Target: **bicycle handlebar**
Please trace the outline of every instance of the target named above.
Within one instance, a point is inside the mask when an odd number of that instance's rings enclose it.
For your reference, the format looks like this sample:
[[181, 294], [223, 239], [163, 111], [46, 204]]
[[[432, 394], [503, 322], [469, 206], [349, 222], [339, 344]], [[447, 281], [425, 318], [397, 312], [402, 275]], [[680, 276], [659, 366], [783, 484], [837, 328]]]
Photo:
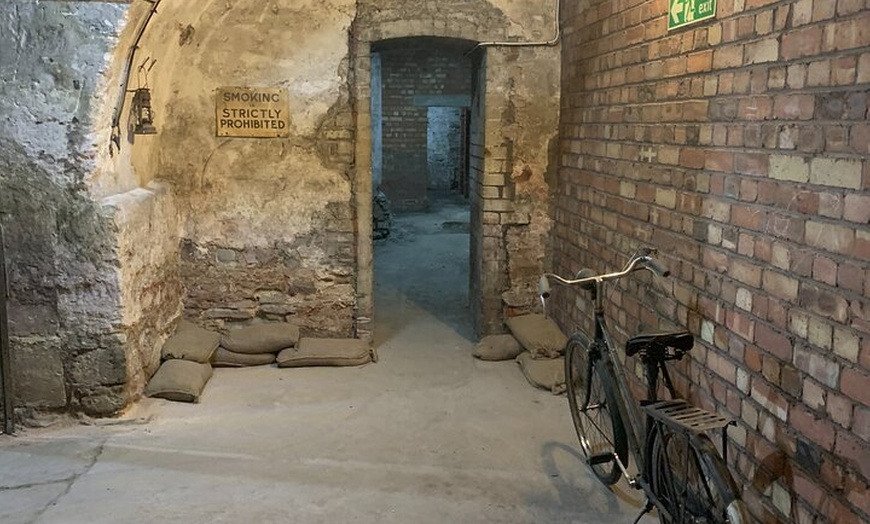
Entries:
[[[668, 277], [671, 273], [664, 265], [652, 257], [656, 250], [647, 248], [642, 250], [631, 257], [624, 268], [620, 271], [598, 275], [585, 276], [581, 278], [567, 279], [553, 273], [546, 273], [541, 276], [539, 283], [539, 293], [542, 298], [548, 298], [550, 294], [550, 278], [563, 285], [572, 286], [597, 285], [604, 282], [621, 278], [634, 271], [646, 269], [661, 277]], [[587, 272], [583, 270], [580, 274]]]

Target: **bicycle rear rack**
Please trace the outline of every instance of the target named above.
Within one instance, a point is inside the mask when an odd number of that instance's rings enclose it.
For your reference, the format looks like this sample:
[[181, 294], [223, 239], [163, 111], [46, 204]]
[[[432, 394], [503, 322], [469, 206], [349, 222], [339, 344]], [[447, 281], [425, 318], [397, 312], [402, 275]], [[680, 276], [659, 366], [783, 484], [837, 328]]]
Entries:
[[674, 430], [690, 434], [699, 434], [721, 430], [721, 451], [723, 460], [727, 461], [727, 426], [737, 424], [734, 420], [689, 404], [683, 400], [669, 400], [650, 404], [643, 407], [644, 411], [657, 422], [665, 425]]
[[693, 406], [682, 400], [670, 400], [650, 404], [642, 408], [653, 418], [677, 430], [682, 430], [697, 434], [724, 428], [729, 425], [734, 424], [732, 420], [715, 413]]

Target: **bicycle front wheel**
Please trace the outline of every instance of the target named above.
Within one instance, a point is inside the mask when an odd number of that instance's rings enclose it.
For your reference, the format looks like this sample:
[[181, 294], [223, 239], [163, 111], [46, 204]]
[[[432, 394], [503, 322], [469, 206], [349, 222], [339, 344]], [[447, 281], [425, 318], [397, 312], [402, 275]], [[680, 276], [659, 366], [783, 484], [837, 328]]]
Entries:
[[690, 436], [656, 428], [650, 436], [648, 458], [648, 476], [652, 490], [670, 514], [670, 518], [660, 514], [660, 521], [665, 524], [675, 524], [704, 522], [714, 524], [742, 524], [750, 522], [746, 506], [739, 497], [739, 491], [727, 467], [711, 441], [706, 435], [696, 435]]
[[583, 451], [595, 475], [606, 485], [614, 484], [619, 478], [621, 472], [616, 457], [627, 466], [628, 445], [625, 430], [618, 407], [618, 402], [611, 376], [607, 372], [604, 363], [591, 346], [588, 336], [581, 332], [572, 336], [566, 348], [565, 363], [566, 386], [573, 423]]

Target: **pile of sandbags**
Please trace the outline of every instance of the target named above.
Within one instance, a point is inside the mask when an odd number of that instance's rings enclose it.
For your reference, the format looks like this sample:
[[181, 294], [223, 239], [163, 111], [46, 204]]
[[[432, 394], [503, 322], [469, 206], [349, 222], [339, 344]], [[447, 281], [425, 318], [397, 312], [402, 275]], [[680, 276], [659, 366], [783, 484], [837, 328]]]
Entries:
[[247, 326], [230, 331], [221, 337], [220, 346], [212, 358], [212, 364], [217, 367], [240, 367], [271, 364], [275, 362], [278, 353], [288, 348], [292, 348], [299, 342], [300, 334], [298, 326], [286, 323], [267, 323]]
[[246, 326], [228, 331], [224, 335], [201, 328], [190, 322], [182, 320], [173, 335], [165, 342], [161, 355], [163, 362], [146, 387], [146, 396], [185, 402], [198, 402], [202, 391], [212, 375], [213, 367], [242, 367], [275, 364], [279, 367], [328, 366], [356, 366], [371, 362], [371, 353], [367, 342], [357, 339], [320, 339], [301, 337], [299, 327], [288, 323], [268, 323]]
[[518, 364], [524, 376], [533, 386], [549, 390], [556, 395], [565, 391], [564, 352], [568, 338], [553, 320], [541, 314], [528, 314], [509, 318], [506, 322], [510, 334], [485, 336], [474, 349], [473, 354], [477, 359], [494, 361], [514, 359]]
[[212, 367], [210, 362], [221, 340], [220, 334], [199, 327], [192, 323], [182, 320], [175, 333], [166, 342], [161, 351], [162, 364], [151, 378], [145, 389], [146, 396], [184, 402], [198, 402], [202, 391], [212, 375]]
[[357, 366], [371, 362], [371, 353], [367, 342], [359, 339], [324, 339], [303, 337], [296, 346], [284, 349], [276, 356], [277, 367], [332, 366]]
[[249, 365], [275, 364], [279, 367], [332, 366], [355, 366], [370, 362], [370, 353], [368, 345], [365, 341], [357, 339], [320, 339], [300, 336], [298, 327], [288, 324], [262, 324], [231, 331], [222, 337], [220, 346], [212, 358], [213, 365], [220, 366], [239, 367]]

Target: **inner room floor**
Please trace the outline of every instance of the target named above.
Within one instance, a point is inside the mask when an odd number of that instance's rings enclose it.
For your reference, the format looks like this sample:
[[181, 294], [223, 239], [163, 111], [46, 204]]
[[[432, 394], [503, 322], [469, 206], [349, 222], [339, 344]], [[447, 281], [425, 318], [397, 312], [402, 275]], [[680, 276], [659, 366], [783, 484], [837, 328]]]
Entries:
[[[387, 237], [375, 241], [374, 250], [375, 282], [375, 346], [389, 341], [400, 331], [408, 328], [407, 319], [429, 318], [415, 313], [427, 313], [452, 329], [456, 336], [469, 341], [474, 338], [469, 303], [469, 206], [459, 194], [446, 192], [430, 192], [428, 211], [391, 212], [392, 219]], [[425, 323], [421, 326], [410, 326], [414, 329], [433, 327]], [[427, 337], [425, 332], [417, 335]]]

